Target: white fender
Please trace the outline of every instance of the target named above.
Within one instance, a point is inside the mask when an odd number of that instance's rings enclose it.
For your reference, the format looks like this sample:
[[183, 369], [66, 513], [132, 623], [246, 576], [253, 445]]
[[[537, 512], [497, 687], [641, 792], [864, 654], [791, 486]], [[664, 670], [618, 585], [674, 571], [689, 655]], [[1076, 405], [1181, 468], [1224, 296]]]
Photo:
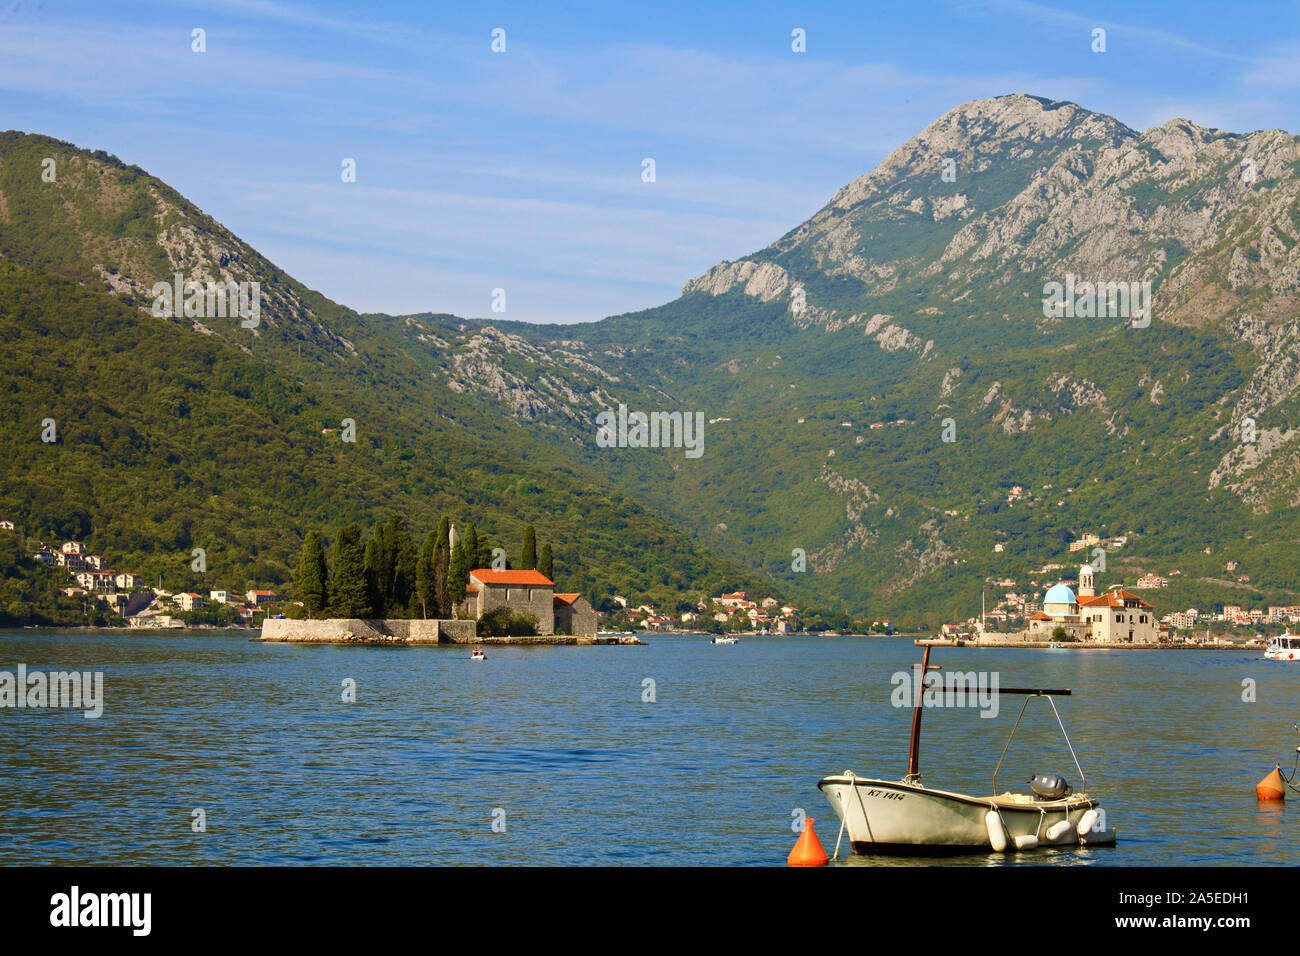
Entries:
[[1067, 834], [1073, 831], [1073, 826], [1068, 819], [1063, 819], [1052, 825], [1046, 831], [1046, 836], [1048, 841], [1055, 842], [1062, 840]]
[[1099, 816], [1098, 812], [1094, 809], [1088, 809], [1081, 817], [1076, 828], [1079, 835], [1084, 836], [1093, 829], [1098, 820]]
[[1038, 837], [1032, 834], [1013, 837], [1015, 847], [1019, 850], [1024, 850], [1036, 848], [1039, 843]]
[[996, 810], [989, 810], [985, 817], [986, 826], [991, 845], [994, 851], [999, 852], [1005, 851], [1007, 847], [1007, 835], [1000, 816]]

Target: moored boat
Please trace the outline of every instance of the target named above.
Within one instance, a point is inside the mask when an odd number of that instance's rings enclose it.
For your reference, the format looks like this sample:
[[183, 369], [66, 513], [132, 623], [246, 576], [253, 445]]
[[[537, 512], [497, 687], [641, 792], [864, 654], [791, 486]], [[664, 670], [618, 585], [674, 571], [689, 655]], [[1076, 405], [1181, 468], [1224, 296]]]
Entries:
[[711, 639], [711, 643], [716, 644], [735, 644], [739, 641], [735, 636], [727, 635], [716, 635]]
[[1295, 660], [1300, 658], [1300, 635], [1293, 635], [1288, 629], [1284, 634], [1271, 638], [1265, 651], [1265, 658], [1272, 660]]
[[[901, 780], [861, 777], [851, 771], [823, 778], [818, 785], [841, 820], [840, 839], [847, 835], [854, 853], [906, 853], [1025, 850], [1041, 846], [1114, 844], [1116, 831], [1107, 827], [1100, 802], [1081, 790], [1076, 793], [1060, 774], [1038, 774], [1030, 780], [1032, 793], [997, 792], [997, 775], [1030, 698], [1047, 698], [1065, 737], [1083, 788], [1086, 780], [1052, 698], [1071, 694], [1068, 689], [1028, 688], [998, 688], [995, 693], [1025, 695], [1025, 702], [994, 770], [991, 796], [978, 797], [924, 785], [919, 769], [919, 746], [923, 695], [915, 700], [907, 775]], [[937, 668], [929, 664], [930, 646], [925, 647], [920, 677]]]

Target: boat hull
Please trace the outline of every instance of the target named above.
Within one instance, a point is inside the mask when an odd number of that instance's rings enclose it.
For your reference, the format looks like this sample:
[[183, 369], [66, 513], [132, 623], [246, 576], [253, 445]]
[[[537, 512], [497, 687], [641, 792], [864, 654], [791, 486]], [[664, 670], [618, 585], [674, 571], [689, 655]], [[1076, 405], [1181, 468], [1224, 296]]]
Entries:
[[[1113, 830], [1081, 837], [1076, 830], [1084, 813], [1100, 804], [1082, 793], [1057, 800], [1039, 800], [1012, 794], [981, 798], [928, 788], [915, 784], [842, 775], [824, 778], [818, 785], [841, 820], [855, 853], [936, 853], [993, 850], [986, 817], [990, 810], [997, 809], [1011, 849], [1015, 849], [1015, 837], [1036, 836], [1040, 846], [1114, 842]], [[1048, 840], [1046, 833], [1055, 823], [1068, 819], [1071, 825], [1057, 841]]]

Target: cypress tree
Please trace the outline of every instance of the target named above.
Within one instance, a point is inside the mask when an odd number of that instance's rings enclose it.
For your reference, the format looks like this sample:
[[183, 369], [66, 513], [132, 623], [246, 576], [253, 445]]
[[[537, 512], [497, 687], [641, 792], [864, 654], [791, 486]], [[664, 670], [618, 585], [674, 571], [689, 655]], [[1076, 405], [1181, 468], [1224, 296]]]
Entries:
[[520, 568], [524, 570], [537, 570], [536, 536], [534, 527], [530, 524], [525, 528], [522, 548]]
[[385, 610], [381, 567], [382, 561], [379, 528], [377, 527], [365, 544], [363, 556], [363, 570], [367, 593], [367, 599], [375, 617], [382, 617]]
[[540, 558], [537, 565], [537, 570], [547, 578], [553, 581], [553, 561], [551, 545], [548, 543], [542, 546]]
[[431, 608], [435, 617], [440, 616], [440, 611], [435, 592], [435, 560], [438, 549], [436, 532], [430, 531], [426, 536], [422, 545], [416, 567], [416, 595], [422, 616], [427, 620]]
[[324, 550], [320, 533], [312, 530], [305, 538], [295, 579], [297, 598], [302, 600], [309, 616], [316, 615], [322, 612], [328, 604], [328, 572]]
[[331, 611], [338, 616], [348, 618], [372, 618], [375, 612], [371, 603], [366, 578], [360, 527], [354, 523], [342, 529], [335, 538], [332, 557], [333, 573], [330, 583]]
[[490, 568], [492, 565], [493, 554], [492, 553], [493, 549], [487, 537], [484, 535], [478, 537], [478, 544], [477, 559], [472, 568]]
[[451, 608], [448, 591], [449, 551], [445, 539], [438, 546], [435, 552], [433, 568], [433, 590], [436, 613], [439, 618], [447, 619], [451, 617]]
[[433, 589], [435, 613], [439, 618], [449, 618], [451, 613], [447, 592], [447, 576], [450, 558], [449, 532], [450, 524], [448, 517], [443, 515], [438, 525], [436, 547], [433, 564]]
[[467, 564], [467, 570], [475, 570], [485, 566], [478, 563], [479, 551], [478, 537], [475, 527], [472, 523], [467, 526], [465, 533], [459, 542], [463, 548], [465, 560]]
[[464, 539], [457, 541], [455, 548], [451, 552], [446, 582], [446, 590], [449, 607], [453, 606], [463, 600], [469, 568], [464, 546]]
[[375, 571], [375, 579], [378, 586], [380, 601], [384, 608], [386, 614], [396, 611], [396, 598], [394, 590], [396, 576], [398, 519], [395, 515], [376, 526], [375, 533], [377, 541], [377, 561]]
[[389, 541], [392, 548], [392, 572], [389, 590], [389, 602], [390, 616], [403, 615], [410, 616], [416, 601], [416, 568], [418, 557], [413, 540], [407, 528], [404, 516], [394, 514], [389, 521]]

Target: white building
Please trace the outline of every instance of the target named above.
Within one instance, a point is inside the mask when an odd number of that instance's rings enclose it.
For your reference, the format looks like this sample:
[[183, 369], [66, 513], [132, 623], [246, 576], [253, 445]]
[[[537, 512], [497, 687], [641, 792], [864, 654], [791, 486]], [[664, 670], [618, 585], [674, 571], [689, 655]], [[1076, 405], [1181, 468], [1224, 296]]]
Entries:
[[1155, 642], [1159, 635], [1159, 625], [1153, 613], [1153, 607], [1132, 593], [1117, 587], [1101, 595], [1096, 594], [1094, 569], [1088, 564], [1080, 568], [1078, 595], [1065, 583], [1059, 583], [1050, 588], [1044, 597], [1041, 611], [1029, 618], [1026, 636], [1027, 640], [1050, 640], [1058, 627], [1063, 628], [1075, 640], [1088, 640], [1111, 643], [1126, 642]]
[[196, 593], [192, 592], [183, 592], [176, 595], [174, 599], [176, 604], [184, 611], [190, 611], [201, 609], [204, 605], [202, 597]]

